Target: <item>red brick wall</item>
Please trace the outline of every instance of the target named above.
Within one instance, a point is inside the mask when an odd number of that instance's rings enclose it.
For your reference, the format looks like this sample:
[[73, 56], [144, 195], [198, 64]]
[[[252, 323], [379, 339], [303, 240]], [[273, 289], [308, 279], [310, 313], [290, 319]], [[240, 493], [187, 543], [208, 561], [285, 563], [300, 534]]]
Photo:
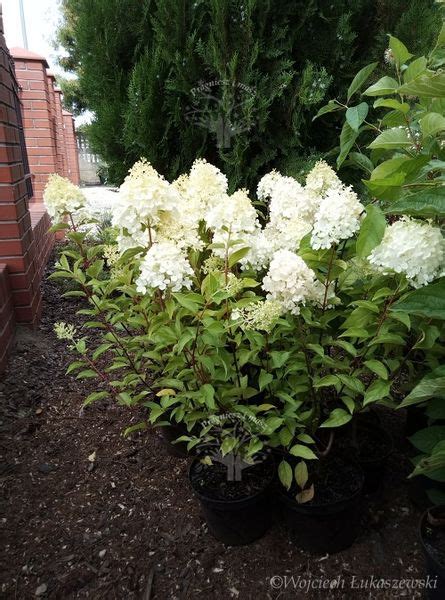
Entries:
[[78, 152], [74, 127], [74, 122], [72, 114], [64, 109], [63, 113], [65, 138], [65, 143], [67, 154], [67, 158], [68, 172], [67, 176], [75, 185], [79, 185], [80, 181], [80, 177], [78, 157]]
[[64, 120], [62, 112], [62, 100], [61, 98], [62, 92], [60, 88], [56, 87], [54, 88], [55, 98], [56, 121], [57, 125], [57, 169], [59, 174], [65, 177], [68, 177], [67, 150], [65, 139], [65, 135]]
[[[40, 287], [43, 269], [54, 241], [54, 234], [46, 234], [50, 225], [49, 218], [42, 204], [31, 202], [31, 212], [29, 206], [31, 191], [27, 186], [26, 165], [28, 158], [21, 125], [23, 113], [19, 99], [19, 85], [15, 76], [13, 64], [4, 39], [0, 4], [0, 371], [5, 362], [5, 357], [13, 336], [13, 323], [34, 327], [38, 323], [41, 309], [41, 296]], [[47, 164], [51, 162], [52, 150], [55, 145], [56, 126], [51, 133], [48, 111], [46, 107], [49, 103], [48, 78], [42, 62], [36, 60], [31, 63], [31, 68], [21, 68], [29, 75], [22, 93], [26, 95], [23, 100], [30, 108], [23, 119], [23, 125], [42, 135], [38, 144], [30, 149], [30, 156], [36, 176], [36, 188], [41, 195], [42, 185], [43, 166], [47, 172], [54, 172], [54, 162], [50, 171]], [[37, 92], [48, 100], [37, 99]]]
[[46, 71], [48, 65], [45, 58], [29, 51], [19, 48], [12, 48], [10, 52], [14, 60], [16, 77], [21, 89], [20, 94], [23, 105], [23, 121], [30, 168], [33, 177], [34, 201], [41, 202], [48, 175], [57, 171], [55, 128], [51, 111], [52, 107], [50, 87]]
[[0, 372], [2, 372], [6, 366], [7, 356], [9, 350], [13, 339], [15, 323], [14, 322], [14, 309], [13, 305], [12, 294], [9, 283], [7, 267], [6, 265], [0, 263]]

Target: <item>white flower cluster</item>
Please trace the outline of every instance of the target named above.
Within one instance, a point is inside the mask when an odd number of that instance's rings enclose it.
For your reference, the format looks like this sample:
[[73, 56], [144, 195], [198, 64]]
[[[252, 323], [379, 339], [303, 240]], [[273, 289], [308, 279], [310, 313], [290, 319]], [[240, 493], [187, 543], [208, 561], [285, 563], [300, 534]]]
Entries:
[[381, 272], [387, 274], [393, 272], [405, 275], [412, 286], [416, 288], [422, 287], [444, 274], [445, 264], [445, 242], [440, 229], [426, 222], [405, 218], [394, 223], [387, 227], [382, 241], [371, 253], [368, 261]]
[[328, 190], [334, 188], [342, 186], [342, 183], [333, 169], [324, 161], [320, 160], [315, 165], [306, 177], [305, 188], [307, 191], [318, 196], [324, 196]]
[[58, 339], [63, 340], [68, 340], [73, 341], [76, 334], [77, 330], [74, 325], [63, 322], [56, 322], [54, 325], [54, 331]]
[[[226, 194], [221, 197], [218, 203], [211, 207], [205, 215], [206, 226], [213, 231], [213, 242], [216, 244], [223, 244], [224, 248], [218, 248], [214, 249], [215, 256], [224, 256], [225, 252], [225, 247], [228, 242], [238, 240], [247, 240], [249, 236], [259, 229], [259, 225], [257, 213], [248, 195], [247, 190], [241, 189], [234, 192], [231, 196]], [[230, 249], [233, 251], [245, 245], [243, 242], [238, 245]]]
[[264, 278], [262, 286], [267, 293], [267, 299], [278, 301], [284, 310], [296, 315], [300, 313], [300, 307], [308, 302], [321, 302], [324, 292], [324, 288], [320, 282], [316, 279], [314, 271], [308, 267], [302, 258], [296, 254], [288, 250], [278, 250], [273, 256], [268, 273]]
[[140, 267], [140, 274], [136, 282], [138, 292], [141, 293], [151, 292], [157, 289], [162, 290], [170, 289], [175, 292], [177, 292], [184, 288], [190, 289], [192, 282], [193, 270], [187, 258], [181, 250], [173, 242], [159, 242], [152, 245], [141, 262]]
[[189, 198], [193, 198], [195, 202], [198, 202], [201, 208], [201, 218], [203, 218], [206, 211], [210, 210], [211, 207], [219, 203], [220, 198], [227, 193], [228, 186], [227, 177], [216, 167], [208, 162], [204, 159], [197, 159], [193, 164], [189, 174], [187, 183], [183, 188], [183, 190]]
[[[117, 200], [113, 208], [113, 224], [120, 229], [122, 247], [138, 247], [143, 241], [147, 246], [155, 236], [155, 229], [165, 212], [173, 213], [179, 210], [180, 202], [179, 192], [162, 177], [157, 172], [145, 159], [141, 159], [132, 167], [120, 188]], [[126, 242], [121, 237], [130, 237]], [[147, 235], [142, 234], [147, 230]]]
[[43, 199], [49, 215], [54, 222], [61, 222], [66, 214], [72, 214], [84, 207], [86, 199], [81, 190], [68, 179], [52, 173], [49, 177], [43, 193]]
[[242, 329], [259, 330], [270, 332], [278, 319], [284, 313], [282, 303], [275, 300], [267, 299], [264, 301], [253, 303], [247, 306], [233, 311], [231, 317]]
[[353, 236], [360, 228], [361, 215], [364, 214], [364, 207], [360, 202], [355, 192], [350, 188], [342, 185], [333, 187], [328, 189], [325, 195], [321, 200], [320, 204], [315, 214], [311, 239], [311, 246], [315, 249], [325, 249], [329, 248], [334, 244], [338, 244], [341, 240], [345, 240]]

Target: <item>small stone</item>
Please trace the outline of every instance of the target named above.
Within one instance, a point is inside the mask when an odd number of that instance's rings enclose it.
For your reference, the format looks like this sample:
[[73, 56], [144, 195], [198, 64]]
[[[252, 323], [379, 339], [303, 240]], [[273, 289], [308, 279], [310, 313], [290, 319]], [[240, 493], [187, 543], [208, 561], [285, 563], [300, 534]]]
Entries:
[[106, 555], [107, 550], [105, 549], [101, 550], [99, 553], [99, 557], [102, 558]]
[[35, 596], [39, 596], [37, 597], [43, 596], [46, 592], [48, 588], [47, 589], [47, 584], [44, 583], [39, 586], [38, 587], [35, 592]]

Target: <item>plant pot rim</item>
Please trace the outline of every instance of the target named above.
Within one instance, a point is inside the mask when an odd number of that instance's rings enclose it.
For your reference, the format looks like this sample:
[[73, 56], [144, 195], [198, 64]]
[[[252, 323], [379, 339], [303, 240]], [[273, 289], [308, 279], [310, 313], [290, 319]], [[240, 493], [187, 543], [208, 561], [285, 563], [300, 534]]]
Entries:
[[264, 493], [271, 484], [274, 478], [275, 472], [273, 459], [270, 460], [271, 468], [270, 476], [262, 489], [248, 496], [247, 496], [233, 500], [218, 499], [209, 497], [199, 491], [194, 487], [191, 476], [193, 467], [200, 461], [200, 457], [196, 456], [191, 462], [188, 469], [188, 478], [194, 494], [201, 500], [209, 504], [215, 504], [213, 505], [222, 504], [227, 505], [232, 507], [236, 507], [259, 496]]
[[421, 546], [424, 553], [428, 558], [434, 566], [437, 571], [442, 573], [442, 576], [445, 577], [445, 565], [443, 565], [437, 560], [435, 556], [431, 554], [426, 545], [424, 539], [423, 531], [425, 523], [428, 513], [437, 509], [442, 509], [445, 513], [445, 505], [434, 505], [436, 506], [431, 506], [424, 511], [421, 516], [419, 522], [418, 530]]
[[352, 494], [330, 503], [299, 503], [287, 493], [281, 483], [279, 483], [278, 492], [280, 498], [293, 507], [301, 508], [303, 513], [304, 509], [309, 510], [313, 509], [315, 510], [324, 509], [329, 507], [334, 508], [340, 505], [354, 500], [362, 494], [365, 482], [365, 475], [363, 469], [358, 462], [352, 460], [336, 459], [341, 461], [345, 464], [354, 466], [360, 476], [360, 484], [357, 490]]

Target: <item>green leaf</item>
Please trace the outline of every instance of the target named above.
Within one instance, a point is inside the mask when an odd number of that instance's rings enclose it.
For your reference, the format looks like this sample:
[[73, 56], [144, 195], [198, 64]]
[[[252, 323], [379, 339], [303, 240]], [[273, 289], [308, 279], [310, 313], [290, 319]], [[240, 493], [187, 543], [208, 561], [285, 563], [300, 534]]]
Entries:
[[356, 165], [369, 174], [374, 170], [374, 166], [370, 159], [365, 155], [359, 152], [350, 152], [348, 158], [351, 163]]
[[337, 168], [339, 169], [343, 163], [354, 144], [358, 136], [358, 132], [353, 130], [347, 121], [345, 121], [340, 135], [340, 153], [337, 159]]
[[331, 413], [327, 420], [323, 422], [320, 426], [322, 428], [332, 428], [339, 427], [347, 423], [352, 419], [352, 415], [344, 410], [340, 408], [335, 408]]
[[363, 393], [364, 389], [363, 382], [359, 378], [352, 375], [340, 374], [338, 376], [344, 386], [356, 393]]
[[389, 46], [395, 59], [395, 61], [398, 67], [402, 65], [413, 56], [407, 49], [405, 45], [398, 39], [390, 35], [389, 38]]
[[439, 377], [431, 378], [431, 376], [425, 376], [420, 382], [404, 399], [400, 405], [399, 408], [407, 407], [408, 406], [421, 403], [432, 398], [445, 398], [445, 377]]
[[341, 108], [338, 103], [334, 100], [330, 100], [328, 103], [320, 108], [317, 113], [313, 118], [312, 121], [313, 121], [323, 115], [329, 113], [337, 111], [341, 109]]
[[405, 95], [418, 96], [424, 98], [441, 98], [445, 97], [445, 72], [439, 72], [437, 73], [429, 73], [421, 75], [417, 77], [408, 83], [406, 83], [398, 88], [398, 93]]
[[445, 217], [445, 186], [438, 186], [420, 190], [416, 192], [406, 195], [390, 204], [385, 211], [388, 214], [398, 214], [414, 216], [433, 217]]
[[364, 91], [364, 95], [373, 96], [382, 96], [392, 94], [394, 94], [399, 86], [398, 82], [393, 78], [388, 76], [384, 76], [378, 81], [372, 85]]
[[318, 389], [320, 388], [334, 386], [339, 383], [339, 378], [335, 375], [327, 375], [316, 381], [314, 381], [314, 388]]
[[381, 133], [377, 137], [368, 147], [372, 149], [399, 149], [413, 146], [412, 145], [412, 141], [409, 137], [407, 131], [403, 128], [396, 127], [385, 130]]
[[193, 312], [197, 312], [199, 308], [198, 304], [192, 300], [190, 298], [188, 294], [180, 293], [174, 293], [173, 296], [178, 302], [180, 305], [189, 310]]
[[273, 380], [273, 375], [269, 373], [262, 369], [260, 373], [258, 381], [259, 385], [259, 390], [261, 391], [270, 384]]
[[366, 206], [366, 217], [363, 219], [356, 244], [356, 249], [358, 256], [363, 258], [368, 256], [375, 247], [380, 243], [383, 238], [386, 226], [386, 220], [384, 214], [378, 206], [374, 204], [370, 204]]
[[445, 278], [440, 281], [418, 289], [411, 292], [392, 306], [391, 310], [408, 312], [410, 314], [428, 318], [445, 319]]
[[388, 378], [388, 373], [387, 369], [383, 363], [377, 360], [373, 359], [372, 360], [368, 360], [364, 362], [364, 365], [370, 370], [381, 378], [385, 380], [389, 379]]
[[105, 391], [102, 391], [98, 392], [94, 392], [88, 395], [85, 399], [83, 403], [84, 406], [87, 406], [98, 400], [104, 399], [109, 397], [109, 393]]
[[404, 83], [410, 82], [426, 71], [427, 65], [427, 60], [423, 55], [410, 63], [407, 69], [404, 71], [403, 76]]
[[405, 341], [400, 335], [389, 333], [385, 333], [387, 334], [382, 334], [374, 338], [369, 344], [371, 346], [379, 344], [405, 345]]
[[288, 462], [284, 460], [282, 460], [279, 465], [278, 470], [279, 479], [285, 488], [289, 490], [291, 486], [293, 478], [292, 469]]
[[374, 102], [373, 107], [376, 108], [382, 107], [389, 108], [400, 111], [405, 114], [409, 112], [410, 108], [409, 103], [402, 103], [394, 99], [384, 98], [379, 98]]
[[78, 374], [76, 377], [76, 379], [80, 379], [91, 378], [97, 377], [97, 373], [93, 370], [91, 369], [87, 369], [78, 373]]
[[294, 471], [295, 477], [295, 479], [297, 483], [300, 488], [304, 488], [308, 480], [308, 471], [306, 463], [304, 461], [300, 461], [296, 466]]
[[228, 261], [229, 267], [233, 266], [243, 258], [247, 255], [250, 249], [249, 247], [244, 247], [232, 253], [229, 257]]
[[429, 455], [437, 444], [445, 440], [445, 426], [432, 425], [417, 432], [409, 438], [410, 442], [420, 451]]
[[358, 91], [360, 90], [363, 85], [378, 65], [377, 61], [366, 66], [359, 71], [355, 76], [348, 89], [347, 94], [347, 101], [349, 102], [350, 98]]
[[425, 137], [430, 136], [434, 136], [441, 131], [445, 130], [445, 117], [439, 113], [433, 112], [429, 112], [423, 117], [419, 121], [422, 132]]
[[365, 102], [363, 102], [358, 105], [353, 107], [349, 107], [346, 112], [346, 119], [349, 124], [354, 131], [358, 131], [360, 126], [366, 118], [369, 110], [369, 105]]
[[303, 458], [309, 460], [315, 460], [318, 458], [315, 454], [311, 449], [306, 446], [299, 444], [295, 444], [290, 450], [290, 454], [294, 456]]
[[376, 402], [388, 396], [390, 391], [391, 384], [389, 382], [381, 380], [375, 380], [369, 387], [365, 392], [363, 402], [363, 406]]
[[223, 456], [224, 456], [231, 452], [235, 447], [237, 443], [237, 439], [230, 437], [226, 437], [223, 441], [221, 445], [221, 452]]
[[272, 365], [275, 368], [279, 368], [283, 366], [287, 361], [291, 355], [291, 353], [286, 351], [271, 351], [270, 354]]

